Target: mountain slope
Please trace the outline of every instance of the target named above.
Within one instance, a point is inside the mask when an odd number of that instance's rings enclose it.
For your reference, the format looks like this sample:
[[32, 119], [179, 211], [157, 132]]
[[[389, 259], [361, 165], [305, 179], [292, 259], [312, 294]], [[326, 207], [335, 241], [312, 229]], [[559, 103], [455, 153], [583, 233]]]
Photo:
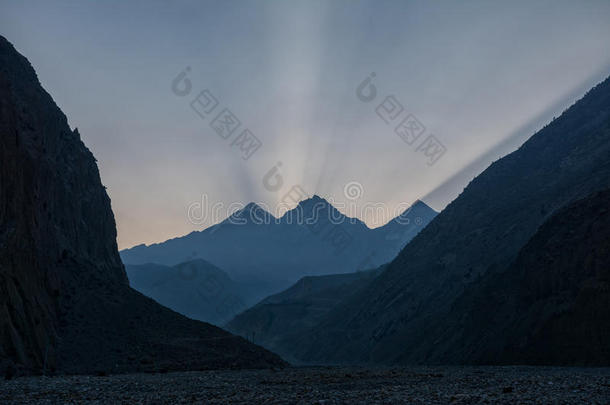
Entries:
[[198, 259], [171, 267], [153, 264], [141, 265], [127, 265], [126, 270], [131, 287], [161, 304], [192, 319], [208, 322], [219, 326], [223, 325], [239, 312], [245, 309], [249, 299], [247, 288], [235, 282], [222, 270], [202, 260]]
[[443, 343], [429, 348], [431, 360], [453, 362], [551, 364], [597, 365], [610, 365], [610, 190], [605, 190], [578, 201], [559, 211], [545, 222], [519, 253], [516, 259], [507, 270], [497, 274], [488, 274], [458, 299], [443, 324]]
[[70, 130], [66, 118], [41, 86], [31, 64], [0, 36], [0, 366], [15, 364], [22, 372], [56, 371], [68, 373], [112, 372], [140, 370], [233, 367], [262, 367], [284, 364], [277, 356], [211, 325], [193, 321], [163, 307], [129, 288], [126, 275], [117, 250], [115, 224], [108, 197], [101, 183], [94, 157], [81, 141], [78, 132]]
[[231, 332], [244, 337], [291, 360], [291, 350], [290, 343], [292, 339], [312, 327], [338, 303], [366, 286], [382, 271], [382, 267], [377, 269], [343, 274], [304, 277], [288, 289], [265, 299], [253, 307], [239, 314], [227, 324], [226, 328]]
[[252, 203], [219, 224], [200, 232], [196, 232], [158, 244], [147, 246], [141, 245], [121, 252], [121, 257], [126, 264], [136, 264], [153, 263], [171, 265], [197, 258], [202, 258], [227, 272], [235, 281], [260, 285], [259, 299], [288, 287], [303, 276], [353, 272], [359, 269], [376, 267], [390, 261], [437, 213], [422, 202], [418, 202], [400, 216], [382, 227], [372, 230], [359, 220], [345, 217], [324, 199], [315, 196], [299, 203], [297, 207], [276, 219], [257, 205]]
[[303, 360], [390, 363], [420, 363], [429, 361], [428, 342], [441, 342], [443, 337], [427, 334], [430, 329], [448, 313], [454, 301], [480, 277], [505, 270], [536, 231], [556, 210], [577, 199], [610, 186], [610, 78], [598, 85], [559, 117], [533, 136], [516, 151], [494, 163], [471, 182], [459, 196], [405, 247], [384, 273], [375, 279], [367, 288], [339, 305], [314, 329], [293, 342], [294, 356]]

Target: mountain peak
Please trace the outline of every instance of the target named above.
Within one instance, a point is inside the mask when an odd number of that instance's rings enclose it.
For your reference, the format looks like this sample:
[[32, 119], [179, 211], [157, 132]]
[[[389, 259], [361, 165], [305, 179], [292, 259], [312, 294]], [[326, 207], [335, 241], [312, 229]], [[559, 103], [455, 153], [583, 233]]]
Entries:
[[311, 206], [316, 204], [320, 204], [322, 206], [332, 206], [332, 204], [325, 199], [317, 195], [313, 195], [312, 197], [307, 198], [300, 201], [297, 206], [306, 207]]
[[[316, 216], [323, 212], [325, 213], [328, 212], [337, 217], [341, 217], [343, 216], [329, 201], [324, 198], [317, 195], [312, 196], [299, 202], [297, 206], [293, 209], [287, 212], [286, 214], [293, 213], [297, 213], [300, 215], [309, 215], [314, 214], [314, 210]], [[324, 214], [324, 216], [328, 216], [328, 214]]]
[[421, 209], [430, 210], [436, 212], [436, 211], [423, 201], [419, 199], [418, 199], [408, 208], [411, 209]]
[[346, 223], [360, 225], [366, 228], [366, 225], [359, 219], [355, 217], [350, 217], [342, 213], [327, 200], [324, 198], [314, 194], [313, 196], [303, 200], [294, 208], [286, 212], [282, 217], [283, 222], [293, 223], [295, 221], [310, 221], [319, 222], [319, 221], [335, 223], [336, 225]]
[[247, 223], [264, 224], [268, 224], [272, 222], [274, 218], [273, 215], [256, 203], [254, 202], [250, 202], [243, 208], [236, 211], [223, 221], [221, 224], [227, 224], [225, 223], [243, 225]]
[[238, 211], [249, 212], [258, 210], [262, 210], [265, 211], [261, 206], [254, 202], [249, 202], [245, 207]]
[[438, 213], [424, 202], [419, 199], [417, 199], [399, 215], [391, 220], [380, 229], [387, 228], [385, 229], [396, 227], [400, 228], [404, 225], [413, 224], [419, 227], [431, 221]]

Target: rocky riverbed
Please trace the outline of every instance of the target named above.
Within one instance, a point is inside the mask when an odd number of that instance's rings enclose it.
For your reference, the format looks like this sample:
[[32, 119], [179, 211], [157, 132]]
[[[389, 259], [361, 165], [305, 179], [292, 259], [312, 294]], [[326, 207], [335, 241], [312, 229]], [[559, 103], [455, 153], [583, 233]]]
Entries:
[[225, 404], [229, 403], [308, 404], [419, 404], [476, 404], [480, 403], [533, 404], [610, 404], [610, 368], [490, 367], [420, 367], [398, 368], [319, 368], [291, 368], [271, 370], [211, 371], [158, 374], [132, 374], [101, 376], [24, 377], [0, 382], [0, 402], [5, 403], [193, 403]]

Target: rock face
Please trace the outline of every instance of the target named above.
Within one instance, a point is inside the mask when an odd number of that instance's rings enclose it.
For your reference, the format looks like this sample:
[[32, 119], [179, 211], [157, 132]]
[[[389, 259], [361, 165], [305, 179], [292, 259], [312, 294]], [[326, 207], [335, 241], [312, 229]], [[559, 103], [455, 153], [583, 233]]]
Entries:
[[[296, 357], [308, 361], [390, 363], [426, 363], [433, 359], [439, 362], [450, 362], [456, 358], [432, 355], [430, 345], [440, 345], [446, 337], [442, 332], [443, 321], [463, 292], [478, 287], [476, 281], [488, 274], [500, 273], [508, 269], [526, 244], [542, 224], [559, 209], [594, 192], [610, 187], [610, 79], [606, 79], [556, 119], [533, 136], [515, 152], [495, 162], [468, 185], [462, 193], [405, 247], [387, 269], [363, 290], [348, 299], [321, 320], [318, 325], [295, 341], [292, 346]], [[591, 360], [586, 344], [573, 347], [571, 358], [546, 356], [545, 361], [565, 364]], [[515, 362], [527, 357], [516, 356]], [[595, 344], [591, 335], [589, 342]]]
[[283, 364], [278, 357], [210, 325], [192, 321], [160, 306], [129, 288], [127, 278], [117, 250], [115, 224], [108, 197], [101, 183], [94, 157], [81, 141], [78, 131], [70, 130], [65, 116], [42, 88], [32, 67], [4, 38], [0, 38], [0, 363], [15, 363], [23, 372], [51, 371], [74, 372], [149, 370], [157, 368], [178, 369], [245, 366], [252, 367]]

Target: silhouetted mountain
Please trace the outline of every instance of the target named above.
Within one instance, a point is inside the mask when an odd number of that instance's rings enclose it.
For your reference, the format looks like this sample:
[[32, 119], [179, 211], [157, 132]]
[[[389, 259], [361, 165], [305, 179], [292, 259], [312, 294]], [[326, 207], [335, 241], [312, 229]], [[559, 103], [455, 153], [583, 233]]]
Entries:
[[274, 220], [273, 216], [257, 204], [252, 202], [241, 209], [232, 214], [229, 218], [225, 219], [221, 224], [246, 225], [263, 225], [270, 224]]
[[284, 364], [276, 355], [211, 325], [190, 320], [160, 305], [129, 288], [126, 275], [117, 250], [115, 224], [108, 197], [101, 183], [94, 157], [81, 141], [78, 131], [70, 129], [65, 116], [41, 86], [31, 64], [0, 36], [0, 367], [14, 362], [21, 372], [57, 371], [71, 373], [110, 372], [164, 369], [194, 369], [228, 367], [264, 367]]
[[161, 304], [190, 318], [215, 324], [219, 326], [223, 325], [238, 313], [244, 310], [251, 300], [247, 286], [236, 283], [223, 271], [215, 266], [200, 259], [182, 263], [172, 267], [154, 264], [138, 265], [127, 265], [126, 270], [131, 287]]
[[290, 361], [290, 357], [292, 349], [290, 345], [292, 340], [313, 326], [342, 300], [350, 296], [370, 283], [381, 271], [383, 267], [373, 270], [361, 271], [353, 273], [305, 277], [286, 290], [266, 298], [253, 307], [238, 315], [225, 326], [228, 330], [279, 354]]
[[257, 300], [288, 287], [303, 276], [352, 272], [381, 265], [391, 260], [437, 213], [420, 201], [397, 218], [382, 227], [370, 230], [361, 220], [346, 217], [323, 198], [314, 196], [300, 202], [297, 207], [287, 212], [280, 218], [274, 217], [256, 204], [251, 203], [222, 222], [205, 230], [149, 246], [140, 245], [120, 252], [125, 264], [137, 264], [152, 263], [172, 265], [197, 258], [202, 258], [224, 270], [236, 281], [250, 284], [253, 290], [258, 290]]
[[501, 273], [488, 273], [457, 300], [447, 318], [442, 323], [444, 329], [433, 333], [443, 338], [436, 345], [429, 345], [429, 360], [438, 362], [473, 363], [606, 365], [610, 364], [610, 189], [578, 201], [559, 211], [546, 221], [523, 248], [509, 268]]
[[[533, 136], [516, 151], [494, 163], [468, 185], [462, 193], [401, 251], [384, 272], [361, 291], [340, 303], [313, 328], [292, 341], [293, 356], [305, 361], [395, 363], [410, 363], [462, 361], [473, 362], [478, 359], [435, 353], [430, 347], [443, 344], [445, 320], [459, 297], [466, 291], [479, 288], [476, 281], [488, 274], [496, 274], [507, 271], [525, 245], [552, 214], [573, 201], [610, 186], [610, 78], [593, 89], [560, 116]], [[570, 359], [548, 352], [543, 361], [562, 363], [593, 362], [587, 352], [590, 346], [600, 345], [595, 336], [581, 333], [579, 343], [570, 348]], [[521, 353], [530, 353], [533, 346], [523, 347], [513, 341], [519, 349], [519, 353], [500, 358], [484, 358], [491, 362], [538, 361]], [[563, 336], [554, 337], [555, 341], [565, 342], [569, 335], [564, 329], [557, 329]], [[608, 343], [603, 343], [600, 350], [608, 350]], [[606, 322], [600, 311], [598, 322]], [[534, 320], [545, 324], [545, 318]], [[485, 329], [491, 325], [477, 325]]]

